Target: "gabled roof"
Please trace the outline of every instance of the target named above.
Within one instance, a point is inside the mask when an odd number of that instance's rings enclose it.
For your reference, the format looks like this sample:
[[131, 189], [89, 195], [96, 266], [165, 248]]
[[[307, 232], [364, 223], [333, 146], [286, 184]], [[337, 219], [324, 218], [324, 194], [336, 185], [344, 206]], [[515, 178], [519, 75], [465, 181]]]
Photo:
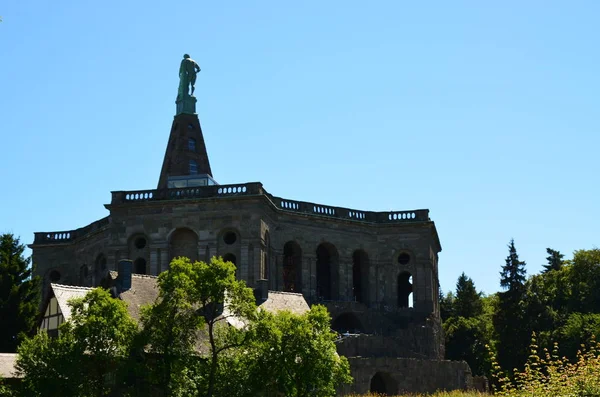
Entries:
[[74, 298], [83, 298], [93, 288], [74, 286], [57, 284], [51, 283], [52, 292], [57, 301], [65, 321], [69, 321], [71, 316], [71, 308], [68, 304], [68, 301]]
[[143, 275], [137, 274], [132, 274], [131, 288], [119, 294], [119, 298], [126, 302], [129, 315], [136, 321], [139, 322], [141, 315], [141, 307], [154, 303], [158, 296], [159, 292], [156, 276]]
[[270, 312], [275, 313], [279, 311], [287, 310], [295, 314], [300, 315], [305, 313], [310, 309], [302, 294], [298, 293], [283, 292], [277, 291], [268, 291], [268, 298], [258, 307]]

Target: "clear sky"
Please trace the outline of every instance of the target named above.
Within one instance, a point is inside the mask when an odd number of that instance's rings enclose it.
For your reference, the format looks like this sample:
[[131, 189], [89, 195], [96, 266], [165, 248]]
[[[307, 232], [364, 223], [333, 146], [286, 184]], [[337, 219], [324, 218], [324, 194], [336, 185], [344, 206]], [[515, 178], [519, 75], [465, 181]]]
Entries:
[[597, 247], [600, 239], [599, 167], [600, 11], [599, 1], [449, 1], [427, 2], [383, 1], [280, 1], [233, 2], [120, 0], [88, 1], [3, 0], [0, 4], [0, 153], [0, 232], [12, 232], [31, 244], [34, 231], [58, 231], [78, 228], [109, 214], [102, 205], [110, 202], [110, 190], [155, 189], [175, 108], [179, 63], [183, 53], [189, 53], [202, 67], [197, 84], [198, 110], [215, 178], [221, 183], [261, 181], [269, 192], [287, 198], [373, 211], [429, 208], [441, 238], [440, 279], [443, 290], [452, 289], [462, 270], [487, 294], [499, 290], [499, 275], [511, 237], [530, 274], [539, 272], [549, 246], [571, 256], [573, 250]]

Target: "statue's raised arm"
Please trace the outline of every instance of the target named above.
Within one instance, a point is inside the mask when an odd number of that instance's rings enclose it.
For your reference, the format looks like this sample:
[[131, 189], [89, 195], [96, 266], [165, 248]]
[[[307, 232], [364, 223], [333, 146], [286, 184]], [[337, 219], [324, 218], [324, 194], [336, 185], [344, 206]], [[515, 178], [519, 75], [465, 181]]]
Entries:
[[[178, 99], [182, 99], [187, 96], [193, 96], [195, 88], [196, 74], [201, 70], [199, 66], [188, 54], [184, 54], [184, 58], [181, 62], [179, 70], [180, 84], [179, 83]], [[191, 93], [189, 89], [191, 85]]]

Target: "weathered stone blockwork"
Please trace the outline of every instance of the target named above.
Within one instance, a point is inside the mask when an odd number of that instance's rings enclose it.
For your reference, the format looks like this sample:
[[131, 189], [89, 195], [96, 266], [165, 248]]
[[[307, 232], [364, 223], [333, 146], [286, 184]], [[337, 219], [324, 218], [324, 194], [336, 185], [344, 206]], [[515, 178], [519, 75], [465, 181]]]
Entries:
[[[407, 393], [432, 393], [439, 390], [472, 389], [472, 376], [469, 366], [464, 362], [441, 360], [424, 360], [405, 358], [380, 357], [376, 358], [356, 358], [349, 358], [351, 369], [355, 382], [352, 386], [345, 388], [341, 393], [367, 393], [371, 390], [391, 395]], [[378, 370], [374, 375], [374, 369]]]
[[[355, 391], [367, 391], [378, 373], [399, 375], [398, 385], [420, 391], [434, 385], [449, 389], [466, 387], [464, 369], [460, 364], [435, 361], [443, 358], [444, 352], [438, 305], [438, 254], [441, 248], [434, 223], [430, 219], [428, 210], [370, 212], [286, 199], [272, 195], [259, 183], [249, 183], [167, 188], [169, 177], [186, 178], [185, 164], [192, 163], [212, 176], [197, 116], [185, 114], [176, 116], [171, 133], [158, 189], [153, 190], [112, 192], [111, 202], [105, 205], [110, 215], [78, 230], [36, 233], [32, 249], [36, 271], [48, 286], [50, 282], [84, 286], [102, 285], [110, 270], [116, 270], [120, 259], [132, 259], [135, 273], [156, 275], [167, 269], [172, 258], [179, 256], [208, 261], [214, 255], [236, 263], [238, 277], [255, 289], [267, 285], [269, 290], [302, 293], [309, 304], [321, 303], [327, 306], [332, 316], [332, 328], [344, 335], [338, 343], [340, 353], [353, 358], [353, 371], [356, 376]], [[427, 382], [425, 369], [440, 371], [433, 382]], [[399, 360], [395, 357], [421, 359], [425, 360]], [[200, 151], [190, 153], [194, 147]]]

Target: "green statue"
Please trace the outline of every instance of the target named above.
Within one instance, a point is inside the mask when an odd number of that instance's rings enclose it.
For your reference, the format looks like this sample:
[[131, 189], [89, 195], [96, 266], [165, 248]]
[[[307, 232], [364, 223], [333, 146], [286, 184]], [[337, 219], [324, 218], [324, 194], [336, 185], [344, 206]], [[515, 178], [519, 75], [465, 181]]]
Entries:
[[[180, 83], [179, 88], [178, 95], [177, 99], [179, 100], [189, 96], [193, 96], [195, 88], [196, 75], [200, 70], [199, 66], [188, 54], [184, 54], [183, 58], [184, 58], [181, 62], [179, 71]], [[190, 84], [191, 86], [191, 93], [188, 93]]]

